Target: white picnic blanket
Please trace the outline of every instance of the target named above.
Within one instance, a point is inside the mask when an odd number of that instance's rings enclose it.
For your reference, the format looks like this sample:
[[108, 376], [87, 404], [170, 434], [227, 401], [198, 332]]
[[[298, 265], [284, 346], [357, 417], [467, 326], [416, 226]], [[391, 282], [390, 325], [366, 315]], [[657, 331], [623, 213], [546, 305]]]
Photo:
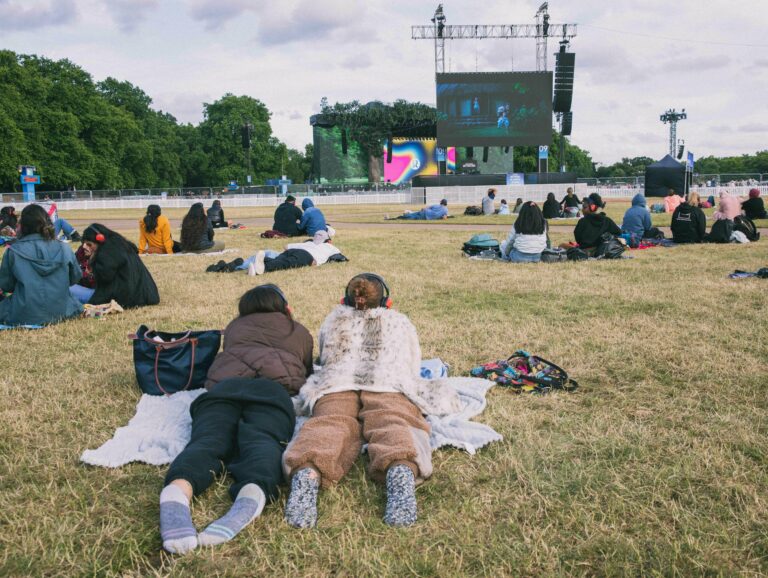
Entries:
[[[188, 409], [194, 399], [206, 390], [198, 389], [191, 391], [179, 392], [170, 396], [152, 396], [143, 394], [137, 405], [136, 413], [126, 426], [118, 428], [113, 437], [97, 449], [83, 451], [80, 460], [91, 465], [114, 468], [133, 462], [142, 462], [154, 465], [169, 464], [184, 449], [191, 436], [191, 418]], [[502, 440], [502, 436], [490, 427], [470, 420], [481, 413], [486, 405], [486, 393], [495, 383], [478, 378], [454, 377], [447, 380], [458, 392], [463, 407], [459, 413], [446, 416], [426, 416], [432, 428], [431, 443], [433, 450], [446, 446], [460, 448], [472, 454], [489, 443]], [[296, 433], [305, 419], [299, 418]]]

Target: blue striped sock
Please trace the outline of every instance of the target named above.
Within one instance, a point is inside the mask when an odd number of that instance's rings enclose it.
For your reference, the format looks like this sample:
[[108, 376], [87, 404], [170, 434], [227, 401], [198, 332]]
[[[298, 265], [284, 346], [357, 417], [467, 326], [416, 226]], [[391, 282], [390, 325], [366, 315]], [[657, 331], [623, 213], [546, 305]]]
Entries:
[[199, 544], [205, 546], [214, 546], [228, 541], [235, 537], [238, 533], [260, 515], [266, 503], [266, 497], [262, 489], [257, 484], [247, 484], [239, 492], [233, 505], [225, 515], [212, 523], [202, 532], [197, 536]]
[[164, 549], [171, 553], [184, 554], [196, 548], [198, 544], [197, 532], [192, 521], [189, 500], [180, 488], [172, 484], [165, 487], [160, 494], [160, 531]]

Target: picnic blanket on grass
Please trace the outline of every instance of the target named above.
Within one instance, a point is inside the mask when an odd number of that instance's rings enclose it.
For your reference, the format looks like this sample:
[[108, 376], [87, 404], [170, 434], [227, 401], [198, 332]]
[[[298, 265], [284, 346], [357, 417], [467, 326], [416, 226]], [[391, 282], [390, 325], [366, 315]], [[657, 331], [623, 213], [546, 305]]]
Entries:
[[[185, 447], [191, 437], [191, 419], [188, 406], [206, 390], [197, 389], [190, 391], [182, 391], [169, 396], [154, 396], [143, 394], [137, 405], [136, 413], [126, 426], [118, 428], [113, 437], [97, 449], [83, 451], [80, 460], [88, 465], [116, 468], [132, 462], [140, 462], [156, 465], [169, 464]], [[430, 442], [433, 450], [446, 446], [456, 447], [472, 454], [489, 443], [502, 440], [502, 436], [489, 426], [469, 420], [485, 410], [487, 391], [494, 386], [493, 382], [480, 378], [454, 377], [446, 379], [459, 395], [462, 409], [458, 413], [445, 416], [426, 416], [432, 428]], [[298, 417], [294, 437], [299, 430], [308, 417]]]
[[236, 248], [226, 248], [222, 250], [215, 252], [202, 252], [198, 253], [190, 252], [182, 252], [169, 254], [165, 253], [161, 254], [141, 254], [140, 257], [160, 257], [167, 258], [171, 257], [192, 256], [198, 256], [205, 257], [221, 255], [228, 253], [238, 252], [240, 250]]

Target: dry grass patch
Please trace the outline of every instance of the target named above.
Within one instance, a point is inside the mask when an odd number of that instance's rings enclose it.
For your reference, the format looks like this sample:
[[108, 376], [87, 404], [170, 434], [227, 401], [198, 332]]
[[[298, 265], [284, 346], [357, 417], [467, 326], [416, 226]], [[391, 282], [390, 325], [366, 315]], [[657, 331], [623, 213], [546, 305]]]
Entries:
[[[384, 489], [366, 480], [362, 462], [339, 487], [320, 495], [320, 523], [317, 531], [293, 531], [281, 520], [284, 497], [230, 544], [178, 559], [160, 552], [157, 500], [166, 468], [135, 464], [112, 471], [79, 464], [81, 450], [98, 446], [133, 415], [138, 397], [127, 335], [142, 323], [168, 330], [222, 327], [235, 315], [238, 296], [260, 280], [241, 274], [207, 274], [202, 271], [220, 256], [150, 257], [145, 260], [160, 288], [162, 304], [108, 318], [70, 321], [35, 332], [2, 332], [0, 471], [0, 575], [428, 575], [760, 575], [768, 572], [768, 509], [764, 496], [768, 481], [768, 337], [766, 280], [728, 280], [726, 274], [736, 268], [751, 270], [767, 265], [768, 245], [684, 247], [631, 252], [631, 261], [516, 265], [467, 260], [458, 252], [469, 231], [350, 229], [341, 232], [336, 242], [351, 262], [265, 276], [285, 289], [298, 318], [314, 335], [353, 274], [373, 270], [387, 277], [397, 308], [410, 316], [419, 330], [424, 357], [440, 356], [451, 365], [453, 375], [465, 375], [475, 364], [506, 356], [519, 346], [563, 365], [583, 386], [576, 395], [518, 396], [500, 387], [492, 390], [482, 419], [506, 438], [473, 456], [454, 449], [435, 453], [435, 477], [419, 489], [420, 520], [412, 530], [391, 530], [382, 523]], [[192, 509], [200, 527], [228, 509], [227, 480], [220, 480]], [[216, 233], [239, 252], [224, 257], [247, 256], [260, 247], [282, 248], [284, 241], [262, 240], [252, 229]]]

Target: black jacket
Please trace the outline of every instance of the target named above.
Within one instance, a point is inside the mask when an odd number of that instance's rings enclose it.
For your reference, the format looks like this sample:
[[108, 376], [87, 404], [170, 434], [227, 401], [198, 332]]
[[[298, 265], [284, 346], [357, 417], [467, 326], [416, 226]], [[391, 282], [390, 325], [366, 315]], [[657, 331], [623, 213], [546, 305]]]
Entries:
[[674, 243], [699, 243], [703, 241], [706, 229], [706, 219], [704, 213], [700, 208], [692, 206], [686, 202], [682, 202], [674, 211], [671, 220], [671, 230]]
[[574, 230], [574, 238], [581, 248], [590, 248], [595, 247], [599, 244], [601, 236], [607, 232], [613, 235], [619, 235], [621, 231], [614, 221], [608, 217], [604, 212], [585, 214], [578, 222]]
[[212, 226], [212, 227], [217, 228], [227, 227], [227, 224], [225, 220], [224, 215], [223, 208], [220, 206], [213, 206], [208, 209], [207, 214], [208, 219]]
[[543, 216], [545, 219], [558, 218], [560, 215], [560, 205], [555, 199], [545, 200], [543, 207]]
[[566, 195], [560, 203], [561, 206], [568, 207], [580, 207], [581, 202], [575, 193], [571, 196]]
[[750, 198], [742, 203], [742, 209], [746, 217], [753, 220], [758, 219], [766, 218], [766, 211], [763, 199], [759, 197]]
[[213, 247], [214, 243], [214, 231], [210, 220], [206, 218], [206, 226], [202, 231], [199, 240], [192, 246], [187, 246], [182, 244], [182, 250], [191, 252], [194, 251], [201, 251]]
[[115, 239], [110, 239], [99, 247], [92, 264], [96, 286], [95, 291], [89, 302], [93, 304], [101, 304], [108, 303], [113, 299], [124, 308], [128, 308], [158, 304], [160, 300], [157, 287], [151, 275], [135, 250], [131, 251]]
[[272, 229], [280, 232], [288, 236], [297, 236], [301, 234], [299, 230], [297, 221], [301, 219], [302, 215], [302, 211], [295, 204], [284, 202], [278, 206], [274, 214], [274, 223]]

